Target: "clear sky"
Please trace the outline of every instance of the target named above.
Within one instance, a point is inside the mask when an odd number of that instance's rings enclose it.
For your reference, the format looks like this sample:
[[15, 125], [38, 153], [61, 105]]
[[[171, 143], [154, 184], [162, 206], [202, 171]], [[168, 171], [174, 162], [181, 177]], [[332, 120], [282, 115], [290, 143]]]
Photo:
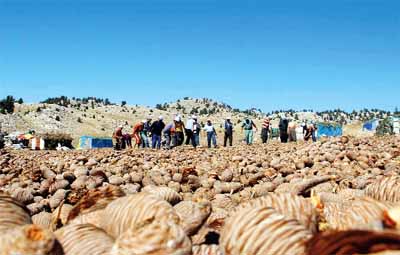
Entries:
[[285, 108], [322, 110], [340, 107], [347, 110], [363, 108], [380, 108], [391, 110], [400, 105], [400, 0], [295, 0], [291, 1], [249, 0], [67, 0], [0, 0], [0, 98], [9, 94], [23, 98], [28, 102], [37, 102], [48, 97], [61, 95], [81, 97], [89, 96], [106, 97], [115, 102], [125, 100], [130, 104], [154, 105], [187, 96], [194, 97], [207, 97], [220, 100], [242, 109], [256, 107], [266, 111]]

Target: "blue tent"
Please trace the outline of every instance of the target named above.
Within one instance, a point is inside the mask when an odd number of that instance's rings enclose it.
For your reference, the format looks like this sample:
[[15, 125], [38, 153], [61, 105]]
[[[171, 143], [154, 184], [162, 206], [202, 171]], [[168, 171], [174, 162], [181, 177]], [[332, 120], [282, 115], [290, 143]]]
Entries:
[[379, 120], [374, 119], [376, 120], [372, 120], [364, 123], [363, 128], [364, 131], [375, 131], [379, 124]]
[[113, 147], [113, 143], [112, 138], [101, 138], [89, 136], [81, 136], [79, 140], [78, 150], [79, 149], [84, 149], [103, 148], [111, 148]]
[[333, 137], [342, 136], [343, 132], [342, 126], [338, 125], [327, 124], [323, 123], [318, 123], [317, 126], [317, 137], [319, 138], [324, 136]]

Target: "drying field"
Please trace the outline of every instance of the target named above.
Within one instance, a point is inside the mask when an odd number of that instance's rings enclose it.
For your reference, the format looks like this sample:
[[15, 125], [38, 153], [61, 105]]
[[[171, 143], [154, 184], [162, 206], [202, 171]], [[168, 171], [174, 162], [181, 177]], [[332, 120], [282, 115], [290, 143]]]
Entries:
[[311, 143], [281, 144], [274, 142], [268, 145], [240, 146], [232, 148], [209, 149], [201, 148], [196, 150], [187, 147], [169, 151], [136, 150], [124, 151], [100, 150], [63, 152], [51, 151], [0, 151], [0, 255], [19, 254], [113, 255], [138, 254], [250, 255], [341, 254], [400, 254], [400, 137], [347, 138], [343, 137]]

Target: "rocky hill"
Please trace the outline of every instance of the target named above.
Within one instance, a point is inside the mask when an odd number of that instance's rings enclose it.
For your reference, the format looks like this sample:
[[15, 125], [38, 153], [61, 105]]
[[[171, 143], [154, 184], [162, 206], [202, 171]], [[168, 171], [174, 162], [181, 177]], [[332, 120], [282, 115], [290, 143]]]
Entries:
[[[199, 116], [200, 121], [204, 123], [208, 119], [213, 120], [217, 130], [221, 130], [224, 119], [230, 115], [234, 124], [238, 124], [244, 119], [250, 116], [259, 126], [264, 115], [268, 115], [272, 120], [272, 124], [276, 127], [281, 116], [285, 116], [300, 123], [306, 120], [311, 121], [331, 121], [358, 126], [362, 121], [366, 119], [387, 117], [391, 113], [377, 110], [366, 110], [349, 113], [339, 110], [320, 112], [314, 112], [310, 110], [298, 111], [273, 111], [266, 114], [256, 109], [240, 110], [227, 104], [204, 98], [200, 99], [186, 98], [169, 103], [157, 104], [154, 108], [136, 105], [126, 105], [125, 101], [120, 104], [113, 104], [106, 100], [92, 98], [80, 99], [62, 97], [49, 99], [41, 103], [33, 104], [15, 103], [14, 114], [0, 114], [0, 129], [9, 133], [17, 131], [24, 132], [32, 129], [39, 133], [66, 133], [72, 135], [76, 144], [77, 138], [83, 135], [103, 136], [110, 136], [115, 128], [119, 125], [124, 125], [124, 132], [130, 132], [133, 125], [143, 119], [149, 117], [155, 119], [162, 114], [166, 122], [170, 122], [175, 114], [180, 114], [185, 120], [188, 116], [195, 115]], [[236, 125], [237, 130], [241, 125]]]
[[167, 123], [173, 120], [174, 115], [179, 114], [185, 119], [192, 115], [199, 116], [200, 121], [204, 123], [208, 119], [210, 119], [220, 127], [226, 117], [230, 116], [236, 124], [246, 117], [250, 117], [259, 122], [262, 116], [260, 112], [254, 112], [248, 111], [242, 112], [225, 104], [219, 103], [209, 99], [191, 99], [187, 98], [175, 102], [158, 105], [154, 108], [136, 105], [116, 104], [97, 102], [94, 100], [80, 101], [82, 100], [68, 100], [67, 104], [63, 102], [51, 103], [23, 104], [15, 103], [14, 113], [10, 114], [0, 114], [0, 126], [1, 130], [11, 133], [16, 131], [25, 132], [32, 129], [39, 133], [64, 133], [71, 134], [74, 140], [83, 135], [90, 135], [103, 137], [110, 136], [115, 128], [119, 125], [123, 125], [125, 132], [131, 132], [131, 129], [134, 124], [148, 117], [156, 120], [161, 114]]

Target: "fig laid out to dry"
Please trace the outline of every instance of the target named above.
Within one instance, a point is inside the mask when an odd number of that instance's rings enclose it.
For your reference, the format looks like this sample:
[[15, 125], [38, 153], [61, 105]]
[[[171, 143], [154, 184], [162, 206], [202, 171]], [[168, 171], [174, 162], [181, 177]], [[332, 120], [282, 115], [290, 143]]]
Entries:
[[400, 214], [400, 138], [396, 136], [384, 137], [354, 138], [350, 137], [325, 139], [315, 143], [296, 143], [282, 144], [274, 142], [265, 145], [243, 146], [210, 150], [204, 148], [190, 149], [185, 147], [167, 151], [143, 150], [114, 151], [110, 150], [66, 151], [30, 151], [0, 150], [0, 254], [58, 254], [62, 255], [97, 254], [185, 254], [206, 255], [265, 254], [399, 254]]

